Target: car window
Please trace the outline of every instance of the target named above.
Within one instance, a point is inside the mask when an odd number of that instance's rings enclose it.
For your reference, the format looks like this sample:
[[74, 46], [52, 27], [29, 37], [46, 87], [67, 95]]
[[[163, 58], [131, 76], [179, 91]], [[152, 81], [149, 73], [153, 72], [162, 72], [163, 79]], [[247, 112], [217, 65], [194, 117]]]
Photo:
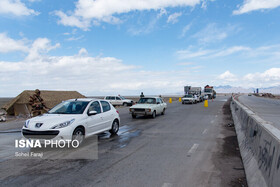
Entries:
[[120, 97], [116, 97], [116, 100], [121, 100]]
[[98, 101], [94, 101], [96, 102], [93, 102], [90, 106], [88, 111], [90, 112], [91, 111], [96, 111], [98, 115], [100, 112], [101, 114], [101, 109], [100, 105]]
[[109, 100], [110, 100], [110, 97], [108, 96], [104, 99]]
[[101, 101], [102, 109], [103, 107], [103, 112], [106, 112], [110, 110], [111, 108], [109, 103], [105, 101]]
[[164, 103], [162, 99], [160, 98], [161, 103]]
[[159, 98], [158, 99], [157, 97], [156, 102], [161, 104], [161, 102]]

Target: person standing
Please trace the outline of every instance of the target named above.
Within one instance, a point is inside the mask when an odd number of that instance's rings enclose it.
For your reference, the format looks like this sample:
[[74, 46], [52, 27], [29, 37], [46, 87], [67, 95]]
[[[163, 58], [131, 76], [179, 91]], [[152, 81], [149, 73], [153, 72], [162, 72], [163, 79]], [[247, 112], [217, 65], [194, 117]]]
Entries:
[[31, 116], [34, 117], [42, 114], [46, 112], [50, 108], [46, 107], [46, 106], [43, 99], [42, 98], [40, 94], [41, 93], [39, 89], [36, 89], [34, 94], [31, 97], [30, 95], [29, 101], [29, 105], [30, 105], [32, 109], [31, 110]]
[[145, 97], [142, 91], [140, 97], [140, 98]]

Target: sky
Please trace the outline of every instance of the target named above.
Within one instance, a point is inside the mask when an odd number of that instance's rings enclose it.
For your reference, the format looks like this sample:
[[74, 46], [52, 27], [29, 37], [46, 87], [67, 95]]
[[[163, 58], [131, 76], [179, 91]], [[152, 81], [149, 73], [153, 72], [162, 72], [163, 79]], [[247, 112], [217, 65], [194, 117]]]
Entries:
[[153, 94], [166, 94], [183, 93], [183, 87], [187, 85], [203, 87], [207, 84], [216, 86], [223, 85], [239, 86], [247, 88], [280, 86], [280, 0], [237, 0], [233, 1], [219, 0], [61, 0], [0, 0], [0, 97], [9, 97], [16, 96], [24, 90], [33, 90], [38, 88], [42, 90], [76, 90], [87, 96], [118, 94], [126, 95]]

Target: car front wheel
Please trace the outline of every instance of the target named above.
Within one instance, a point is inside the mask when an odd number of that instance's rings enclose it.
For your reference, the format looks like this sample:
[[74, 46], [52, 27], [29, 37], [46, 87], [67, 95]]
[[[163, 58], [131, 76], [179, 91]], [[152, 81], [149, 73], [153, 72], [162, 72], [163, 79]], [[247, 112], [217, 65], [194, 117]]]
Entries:
[[113, 135], [117, 134], [117, 133], [119, 129], [119, 124], [118, 120], [114, 120], [114, 122], [112, 124], [111, 130], [109, 132]]
[[152, 118], [156, 118], [156, 112], [155, 110], [152, 114]]
[[83, 128], [79, 127], [75, 129], [72, 136], [72, 141], [77, 140], [79, 143], [79, 145], [84, 141], [85, 133]]
[[161, 114], [164, 115], [165, 113], [165, 108], [164, 108]]
[[136, 117], [136, 115], [134, 114], [132, 114], [132, 118], [135, 119]]

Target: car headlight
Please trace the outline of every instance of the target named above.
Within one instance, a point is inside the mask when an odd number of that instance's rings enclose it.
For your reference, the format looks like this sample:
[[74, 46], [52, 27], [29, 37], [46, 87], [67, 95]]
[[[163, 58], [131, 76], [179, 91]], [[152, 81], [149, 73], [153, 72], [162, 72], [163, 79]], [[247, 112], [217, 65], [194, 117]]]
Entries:
[[132, 112], [135, 110], [131, 108], [129, 109], [131, 113]]
[[147, 112], [151, 112], [151, 109], [146, 109]]
[[66, 127], [72, 124], [75, 120], [76, 119], [72, 119], [72, 120], [61, 123], [56, 125], [51, 128], [52, 129], [57, 129]]
[[25, 128], [29, 128], [28, 127], [30, 120], [26, 120], [24, 126]]

